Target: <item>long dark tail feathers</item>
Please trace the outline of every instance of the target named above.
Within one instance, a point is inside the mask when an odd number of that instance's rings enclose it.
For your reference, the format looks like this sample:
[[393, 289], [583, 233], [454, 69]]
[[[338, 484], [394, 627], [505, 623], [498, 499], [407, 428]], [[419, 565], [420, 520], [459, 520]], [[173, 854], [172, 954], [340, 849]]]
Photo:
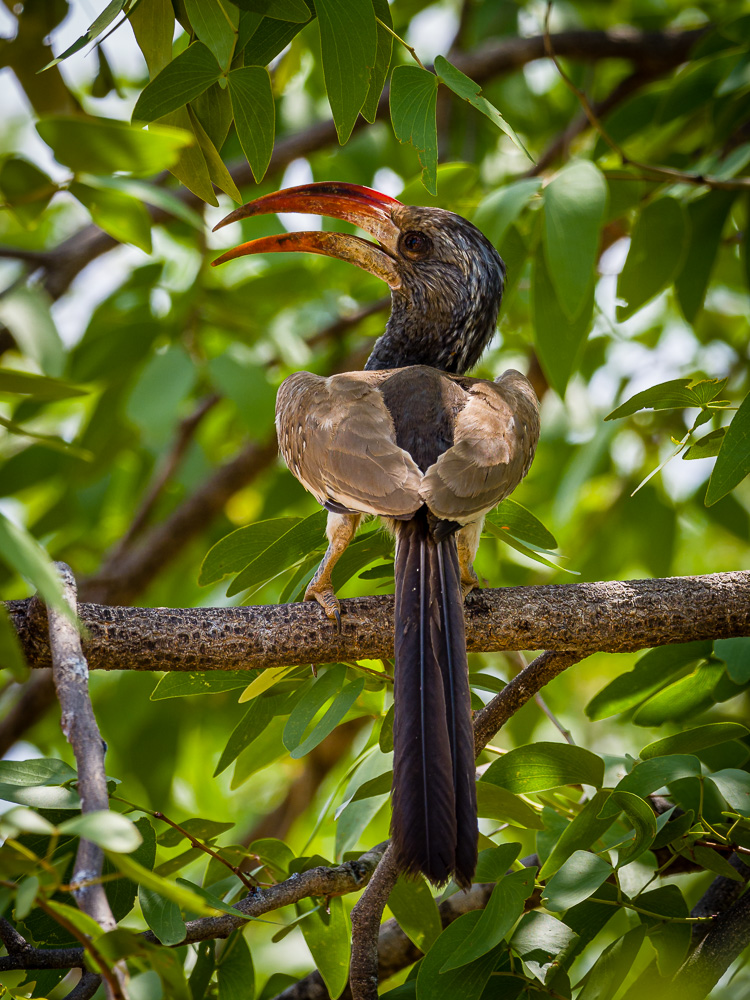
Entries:
[[420, 512], [414, 519], [397, 524], [395, 623], [395, 669], [394, 774], [391, 833], [397, 860], [406, 873], [422, 872], [433, 882], [440, 885], [453, 876], [460, 885], [469, 886], [478, 858], [474, 750], [459, 564], [454, 534], [437, 541], [428, 525], [426, 516]]

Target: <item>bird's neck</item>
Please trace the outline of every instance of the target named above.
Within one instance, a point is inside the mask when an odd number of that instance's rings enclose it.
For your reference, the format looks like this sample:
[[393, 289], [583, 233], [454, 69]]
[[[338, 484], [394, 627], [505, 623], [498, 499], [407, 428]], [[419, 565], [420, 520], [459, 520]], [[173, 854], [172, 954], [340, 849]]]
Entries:
[[408, 296], [397, 290], [392, 293], [392, 312], [384, 333], [377, 340], [365, 366], [365, 370], [379, 370], [404, 367], [412, 365], [425, 365], [452, 373], [462, 374], [475, 365], [495, 333], [500, 296], [466, 295], [458, 301], [432, 293], [421, 295], [412, 291]]

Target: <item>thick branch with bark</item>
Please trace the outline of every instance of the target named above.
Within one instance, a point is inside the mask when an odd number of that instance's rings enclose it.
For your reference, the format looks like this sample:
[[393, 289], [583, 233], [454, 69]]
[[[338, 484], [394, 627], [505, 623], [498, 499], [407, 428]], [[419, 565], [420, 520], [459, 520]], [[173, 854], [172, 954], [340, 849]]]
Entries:
[[[466, 637], [469, 651], [500, 651], [524, 649], [546, 649], [575, 652], [579, 659], [596, 651], [627, 652], [665, 644], [750, 635], [750, 572], [732, 572], [693, 577], [502, 588], [476, 591], [466, 601]], [[89, 633], [83, 647], [91, 669], [173, 670], [182, 671], [258, 669], [295, 663], [322, 663], [393, 655], [393, 597], [374, 596], [342, 600], [343, 628], [339, 634], [314, 603], [222, 608], [170, 609], [130, 608], [81, 604], [79, 614]], [[31, 599], [5, 603], [31, 667], [50, 666], [49, 643], [34, 617]]]

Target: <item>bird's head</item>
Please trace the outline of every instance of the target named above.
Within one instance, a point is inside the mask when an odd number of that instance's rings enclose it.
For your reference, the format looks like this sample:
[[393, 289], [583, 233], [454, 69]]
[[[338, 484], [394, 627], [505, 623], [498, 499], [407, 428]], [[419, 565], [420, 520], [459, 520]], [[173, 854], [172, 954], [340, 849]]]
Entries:
[[274, 252], [307, 252], [345, 259], [382, 279], [391, 287], [393, 310], [385, 332], [378, 340], [366, 368], [379, 369], [423, 364], [462, 374], [476, 362], [494, 334], [504, 283], [505, 265], [494, 247], [474, 225], [456, 214], [439, 208], [408, 206], [391, 197], [358, 185], [325, 182], [305, 185], [265, 195], [228, 214], [214, 229], [253, 215], [291, 212], [320, 215], [345, 220], [373, 235], [377, 243], [354, 235], [331, 232], [295, 232], [259, 238], [229, 250], [214, 261], [214, 266], [244, 255]]

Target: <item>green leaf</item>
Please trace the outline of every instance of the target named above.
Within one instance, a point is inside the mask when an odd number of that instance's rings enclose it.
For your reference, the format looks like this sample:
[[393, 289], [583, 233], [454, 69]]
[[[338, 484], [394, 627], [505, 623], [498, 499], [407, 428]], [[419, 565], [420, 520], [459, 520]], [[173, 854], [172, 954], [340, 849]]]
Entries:
[[263, 179], [269, 164], [273, 149], [275, 129], [275, 110], [270, 77], [267, 69], [257, 66], [248, 66], [231, 71], [228, 76], [228, 85], [238, 138], [257, 184]]
[[[364, 677], [345, 685], [346, 667], [340, 664], [331, 668], [318, 677], [306, 695], [301, 699], [292, 712], [286, 725], [283, 739], [284, 745], [295, 759], [305, 755], [336, 727], [346, 714], [364, 688]], [[334, 699], [328, 709], [306, 738], [304, 738], [308, 726], [321, 708], [331, 699]]]
[[142, 885], [138, 889], [138, 896], [142, 914], [147, 924], [162, 944], [168, 947], [178, 944], [185, 939], [186, 927], [179, 907], [175, 902], [164, 897], [146, 886]]
[[687, 207], [690, 232], [690, 243], [681, 269], [675, 281], [677, 300], [688, 323], [692, 323], [702, 307], [711, 273], [718, 251], [724, 224], [736, 195], [734, 191], [713, 190], [698, 200], [690, 202]]
[[750, 472], [750, 394], [748, 394], [740, 405], [727, 429], [717, 457], [715, 465], [709, 481], [705, 500], [706, 506], [711, 506], [735, 488]]
[[682, 460], [694, 460], [713, 457], [717, 457], [725, 436], [727, 428], [721, 427], [705, 435], [685, 450], [682, 455]]
[[0, 367], [0, 393], [9, 393], [29, 396], [36, 399], [49, 400], [57, 400], [86, 395], [88, 390], [80, 388], [68, 382], [40, 375]]
[[349, 972], [350, 948], [349, 925], [341, 896], [329, 899], [329, 913], [319, 909], [300, 925], [303, 935], [330, 996], [334, 1000], [340, 996], [347, 984]]
[[165, 673], [159, 681], [150, 696], [150, 701], [157, 701], [172, 698], [203, 694], [220, 694], [228, 691], [244, 689], [247, 685], [247, 673], [240, 671], [217, 671], [186, 672], [180, 671]]
[[548, 910], [559, 911], [566, 910], [591, 896], [612, 874], [613, 870], [610, 864], [602, 858], [588, 851], [578, 850], [569, 857], [547, 884], [543, 894], [542, 903]]
[[509, 944], [513, 952], [529, 959], [539, 961], [538, 953], [542, 953], [549, 961], [571, 946], [578, 939], [578, 934], [559, 919], [538, 911], [530, 911], [523, 916], [511, 938]]
[[725, 858], [712, 848], [704, 845], [696, 844], [680, 853], [697, 863], [707, 870], [722, 877], [744, 885], [745, 879]]
[[546, 790], [566, 784], [585, 784], [601, 787], [604, 775], [604, 761], [598, 756], [582, 748], [560, 743], [539, 742], [514, 749], [492, 763], [483, 776], [484, 781], [499, 785], [509, 791], [522, 794]]
[[390, 110], [394, 133], [399, 142], [411, 144], [417, 151], [422, 169], [422, 184], [433, 195], [437, 195], [437, 139], [436, 108], [438, 80], [435, 75], [416, 66], [395, 66], [391, 77], [390, 96]]
[[310, 12], [303, 0], [231, 0], [239, 9], [264, 15], [269, 18], [298, 23], [307, 21], [310, 16]]
[[629, 317], [669, 285], [677, 272], [685, 254], [688, 235], [685, 215], [681, 203], [676, 198], [665, 196], [654, 200], [645, 206], [638, 217], [632, 233], [631, 242], [626, 261], [617, 283], [617, 297], [624, 300], [628, 305], [617, 305], [617, 320], [621, 321]]
[[478, 860], [474, 878], [475, 883], [500, 881], [505, 875], [509, 874], [509, 869], [520, 853], [521, 843], [504, 843], [495, 848], [488, 848], [479, 852]]
[[227, 590], [227, 596], [231, 596], [244, 590], [253, 587], [277, 575], [323, 544], [325, 540], [326, 511], [321, 510], [314, 513], [292, 527], [263, 551], [236, 577]]
[[196, 378], [196, 369], [191, 359], [180, 346], [172, 346], [162, 353], [154, 354], [143, 369], [126, 403], [125, 411], [129, 420], [139, 428], [145, 440], [165, 445], [173, 432], [174, 414], [180, 403], [188, 394]]
[[[90, 916], [77, 908], [53, 899], [47, 899], [47, 906], [70, 923], [89, 938], [94, 939], [101, 935], [101, 928], [97, 922]], [[38, 883], [37, 879], [33, 879], [33, 881]]]
[[233, 119], [233, 115], [229, 90], [227, 86], [222, 89], [221, 80], [209, 88], [190, 103], [190, 108], [200, 124], [217, 150], [221, 150], [227, 138]]
[[88, 174], [80, 174], [79, 179], [88, 186], [97, 188], [117, 191], [137, 199], [145, 204], [159, 208], [203, 233], [204, 223], [202, 217], [171, 190], [133, 178], [116, 176], [112, 177], [105, 177]]
[[64, 599], [59, 575], [47, 553], [31, 534], [9, 520], [0, 512], [0, 561], [4, 562], [10, 569], [27, 579], [39, 593], [44, 601], [64, 614], [67, 620], [74, 621], [74, 616]]
[[243, 569], [303, 519], [298, 517], [284, 517], [259, 521], [239, 528], [220, 539], [209, 551], [205, 557], [201, 566], [198, 582], [200, 586], [207, 586], [216, 582]]
[[152, 80], [172, 59], [172, 42], [175, 25], [174, 11], [170, 0], [148, 0], [148, 2], [135, 4], [128, 18], [140, 49], [145, 59]]
[[481, 96], [481, 87], [453, 65], [440, 54], [435, 59], [435, 70], [440, 79], [444, 83], [456, 94], [484, 115], [506, 134], [518, 148], [522, 150], [533, 163], [533, 159], [516, 133], [499, 112], [487, 99]]
[[529, 201], [541, 189], [541, 179], [532, 178], [516, 182], [491, 193], [480, 201], [473, 219], [474, 223], [496, 247], [500, 246], [509, 228], [517, 219]]
[[[655, 758], [636, 764], [630, 773], [623, 777], [615, 788], [616, 792], [627, 791], [644, 798], [672, 782], [688, 777], [701, 776], [701, 766], [698, 758], [690, 755], [675, 755], [673, 756]], [[603, 806], [600, 816], [604, 817], [615, 814], [619, 811], [616, 800], [612, 799]]]
[[33, 228], [37, 220], [46, 208], [51, 198], [57, 192], [58, 187], [49, 176], [32, 163], [20, 157], [10, 156], [3, 160], [0, 166], [0, 189], [5, 205], [10, 208], [22, 226]]
[[[65, 351], [50, 310], [52, 301], [42, 287], [21, 287], [9, 288], [0, 300], [0, 320], [11, 332], [21, 353], [32, 359], [47, 376], [59, 376], [63, 371]], [[0, 370], [0, 388], [1, 392], [3, 371]], [[46, 398], [66, 398], [52, 395]], [[37, 376], [30, 375], [31, 380]]]
[[603, 819], [598, 815], [610, 796], [610, 791], [600, 789], [593, 798], [585, 803], [583, 808], [565, 829], [540, 870], [539, 877], [544, 880], [555, 874], [567, 859], [576, 851], [588, 849], [599, 840], [614, 822], [614, 814]]
[[[181, 822], [179, 827], [196, 839], [208, 842], [212, 841], [222, 833], [232, 828], [234, 824], [201, 817], [192, 817]], [[163, 847], [176, 847], [186, 839], [184, 834], [180, 830], [170, 827], [160, 834], [157, 843]]]
[[737, 684], [744, 684], [750, 681], [750, 637], [737, 637], [714, 641], [714, 654], [725, 662], [729, 676]]
[[374, 65], [370, 74], [367, 96], [361, 110], [362, 115], [366, 121], [373, 123], [376, 119], [379, 102], [387, 77], [391, 60], [394, 37], [383, 25], [393, 28], [393, 21], [388, 0], [373, 0], [373, 5], [376, 18], [383, 24], [377, 23], [377, 45]]
[[672, 918], [682, 919], [689, 916], [688, 907], [677, 885], [667, 885], [638, 895], [638, 904], [642, 909], [659, 914], [667, 919], [661, 920], [639, 913], [640, 921], [648, 928], [647, 932], [649, 940], [657, 952], [657, 963], [662, 976], [671, 977], [678, 969], [686, 956], [691, 941], [691, 925], [685, 922], [675, 922]]
[[229, 0], [185, 0], [185, 8], [196, 36], [213, 54], [220, 68], [225, 72], [229, 69], [238, 35], [239, 11]]
[[208, 904], [201, 895], [149, 870], [134, 860], [130, 855], [118, 853], [104, 852], [109, 857], [116, 869], [138, 884], [146, 887], [172, 901], [182, 908], [199, 916], [215, 916], [217, 908]]
[[706, 707], [713, 702], [712, 692], [724, 674], [724, 668], [722, 663], [709, 662], [700, 664], [689, 674], [670, 684], [649, 698], [636, 712], [632, 719], [636, 725], [649, 726], [658, 726], [667, 721], [678, 721], [690, 716]]
[[750, 735], [748, 728], [738, 723], [726, 722], [702, 726], [650, 743], [641, 750], [639, 755], [642, 760], [673, 754], [688, 754], [729, 741], [744, 739]]
[[255, 992], [254, 969], [250, 950], [241, 930], [236, 930], [229, 938], [217, 963], [218, 1000], [245, 1000], [249, 997], [253, 997]]
[[514, 795], [498, 785], [483, 780], [476, 783], [478, 810], [479, 817], [492, 819], [525, 829], [543, 829], [543, 824], [540, 815], [522, 799]]
[[0, 798], [26, 806], [33, 809], [68, 810], [80, 810], [80, 800], [78, 795], [73, 789], [64, 787], [38, 785], [25, 787], [14, 784], [6, 784], [0, 781]]
[[441, 970], [452, 955], [473, 932], [485, 911], [472, 911], [461, 916], [446, 928], [419, 965], [417, 976], [417, 1000], [455, 1000], [459, 997], [463, 1000], [479, 1000], [482, 995], [499, 958], [501, 947], [489, 952], [471, 964], [445, 973]]
[[132, 244], [147, 253], [151, 253], [152, 248], [151, 235], [151, 218], [145, 206], [139, 199], [119, 191], [95, 188], [81, 183], [72, 183], [69, 188], [70, 193], [88, 210], [94, 223], [119, 242]]
[[132, 4], [132, 0], [110, 0], [103, 10], [84, 33], [60, 55], [43, 67], [43, 71], [51, 68], [83, 48], [92, 41], [108, 27], [125, 7]]
[[284, 21], [268, 17], [264, 17], [257, 28], [252, 34], [244, 50], [245, 66], [254, 65], [265, 66], [277, 56], [314, 17], [314, 9], [310, 3], [307, 21], [299, 22], [291, 20]]
[[15, 681], [20, 682], [28, 679], [28, 669], [16, 630], [5, 607], [0, 604], [0, 669], [7, 669]]
[[403, 876], [399, 877], [388, 898], [388, 906], [401, 928], [407, 936], [420, 951], [427, 953], [443, 929], [437, 905], [430, 888], [422, 875], [406, 880]]
[[132, 122], [151, 123], [180, 108], [201, 94], [219, 78], [221, 70], [211, 50], [201, 42], [195, 42], [169, 63], [142, 91], [136, 103], [132, 116]]
[[27, 760], [17, 761], [4, 760], [0, 761], [0, 782], [4, 785], [16, 785], [20, 787], [45, 786], [61, 785], [77, 779], [77, 772], [65, 762], [56, 758], [35, 758]]
[[108, 174], [118, 172], [125, 172], [137, 175], [151, 175], [176, 164], [183, 149], [194, 141], [190, 134], [175, 128], [153, 127], [146, 131], [127, 123], [99, 118], [95, 119], [57, 116], [45, 118], [38, 122], [36, 128], [42, 138], [52, 149], [56, 159], [76, 172]]
[[634, 836], [632, 841], [618, 848], [618, 868], [633, 861], [649, 849], [656, 835], [657, 829], [655, 814], [648, 804], [639, 796], [631, 792], [619, 790], [612, 793], [608, 805], [620, 808], [624, 812], [634, 828]]
[[672, 644], [654, 648], [642, 656], [631, 671], [624, 673], [612, 681], [589, 702], [585, 709], [587, 717], [595, 721], [626, 711], [644, 700], [662, 687], [671, 675], [712, 654], [712, 644], [709, 639], [692, 643]]
[[589, 300], [599, 248], [599, 233], [604, 220], [607, 204], [607, 185], [601, 172], [590, 161], [578, 160], [566, 165], [543, 190], [544, 220], [543, 242], [549, 277], [563, 312], [572, 321], [582, 313]]
[[706, 780], [712, 782], [733, 810], [745, 816], [750, 816], [750, 775], [746, 771], [733, 768], [727, 768], [707, 776]]
[[82, 837], [110, 851], [129, 854], [138, 848], [142, 842], [141, 834], [131, 820], [121, 814], [107, 810], [98, 810], [76, 817], [59, 824], [60, 833]]
[[291, 698], [287, 695], [268, 695], [256, 698], [251, 702], [247, 711], [233, 731], [215, 769], [215, 777], [228, 767], [247, 746], [257, 739], [275, 716], [289, 714], [304, 689], [300, 689]]
[[539, 548], [545, 552], [558, 547], [556, 539], [535, 515], [513, 499], [505, 499], [487, 515], [487, 519], [508, 531], [519, 540], [534, 548]]
[[577, 1000], [610, 1000], [619, 989], [626, 976], [631, 969], [643, 942], [646, 932], [646, 927], [642, 925], [628, 931], [605, 949], [587, 975], [584, 987], [578, 995]]
[[658, 384], [640, 392], [631, 397], [606, 416], [605, 420], [617, 419], [631, 415], [642, 409], [650, 409], [659, 410], [698, 407], [716, 397], [723, 391], [727, 380], [707, 380], [694, 384], [694, 380], [687, 378], [681, 378]]
[[560, 396], [564, 396], [568, 381], [579, 366], [585, 343], [592, 323], [594, 299], [592, 274], [589, 274], [590, 283], [588, 287], [587, 297], [574, 319], [569, 319], [562, 307], [555, 292], [548, 268], [547, 260], [540, 245], [533, 260], [532, 275], [532, 311], [536, 344], [540, 362], [550, 383]]
[[494, 949], [511, 929], [523, 912], [525, 900], [533, 893], [535, 869], [525, 869], [505, 876], [497, 883], [477, 924], [443, 965], [440, 970], [442, 974], [469, 964]]
[[377, 45], [376, 23], [372, 0], [316, 0], [315, 7], [320, 27], [321, 53], [325, 83], [339, 141], [343, 145], [349, 138], [360, 110], [367, 96], [371, 70], [375, 64]]
[[171, 173], [194, 194], [204, 202], [215, 206], [219, 204], [214, 192], [208, 165], [194, 129], [188, 107], [183, 107], [160, 118], [155, 125], [149, 125], [149, 133], [155, 128], [168, 127], [184, 131], [192, 140], [191, 144], [182, 150], [176, 163], [169, 168]]
[[243, 200], [230, 173], [213, 143], [190, 106], [188, 106], [187, 111], [191, 127], [204, 158], [210, 178], [217, 187], [238, 203]]

